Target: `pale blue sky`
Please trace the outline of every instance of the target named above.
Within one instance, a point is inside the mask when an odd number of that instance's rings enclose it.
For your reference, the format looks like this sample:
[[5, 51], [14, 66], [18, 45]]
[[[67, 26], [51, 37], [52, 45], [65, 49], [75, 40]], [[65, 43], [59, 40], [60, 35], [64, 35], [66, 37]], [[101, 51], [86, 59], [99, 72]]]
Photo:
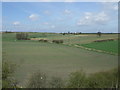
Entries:
[[67, 31], [74, 32], [85, 32], [92, 33], [100, 31], [103, 32], [118, 32], [118, 12], [117, 3], [112, 3], [114, 2], [109, 3], [97, 2], [70, 2], [72, 3], [64, 2], [6, 2], [2, 3], [2, 12], [3, 26], [3, 30], [17, 31], [34, 32], [34, 31], [39, 32], [69, 32]]

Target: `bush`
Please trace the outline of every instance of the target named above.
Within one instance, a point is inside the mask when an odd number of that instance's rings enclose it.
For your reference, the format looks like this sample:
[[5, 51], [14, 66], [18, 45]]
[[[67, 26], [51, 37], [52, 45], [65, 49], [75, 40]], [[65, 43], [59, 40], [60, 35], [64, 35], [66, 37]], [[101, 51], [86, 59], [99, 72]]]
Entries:
[[28, 81], [27, 86], [27, 88], [67, 88], [65, 87], [70, 88], [118, 88], [119, 84], [118, 83], [118, 73], [117, 69], [113, 69], [113, 70], [101, 72], [99, 72], [87, 75], [86, 77], [86, 75], [83, 71], [77, 72], [75, 72], [71, 73], [68, 79], [67, 85], [61, 78], [57, 77], [53, 77], [49, 80], [50, 81], [46, 80], [46, 75], [43, 73], [42, 73], [39, 71], [33, 74]]
[[69, 76], [69, 81], [67, 87], [74, 88], [118, 88], [119, 84], [118, 83], [118, 73], [117, 69], [113, 69], [113, 70], [101, 72], [96, 72], [98, 73], [91, 74], [88, 76], [86, 76], [84, 72], [77, 72], [71, 73], [70, 78]]
[[92, 74], [88, 77], [89, 85], [88, 87], [93, 88], [116, 88], [118, 85], [118, 72], [116, 70], [112, 70], [110, 71], [104, 72], [100, 72], [93, 74]]
[[28, 34], [26, 33], [17, 33], [16, 35], [16, 39], [19, 40], [30, 40], [28, 38]]
[[15, 72], [15, 67], [16, 65], [8, 61], [3, 60], [3, 62], [2, 67], [3, 65], [2, 70], [2, 79], [6, 79], [10, 76]]
[[49, 82], [50, 86], [50, 88], [63, 88], [64, 87], [63, 80], [61, 78], [57, 77], [52, 77], [51, 81]]
[[81, 71], [82, 72], [75, 72], [70, 74], [69, 81], [67, 87], [72, 88], [86, 88], [87, 86], [87, 79], [85, 73]]
[[103, 40], [96, 40], [93, 42], [103, 42], [110, 41], [114, 41], [116, 39], [105, 39]]
[[30, 78], [27, 84], [27, 88], [45, 88], [46, 86], [46, 75], [43, 73], [39, 71], [35, 73], [30, 77]]
[[17, 82], [13, 76], [14, 71], [15, 73], [16, 65], [6, 60], [3, 60], [2, 65], [2, 88], [10, 88], [17, 87], [18, 82]]
[[60, 44], [58, 43], [63, 43], [63, 40], [54, 40], [51, 42], [55, 43]]
[[48, 42], [48, 40], [44, 39], [40, 39], [39, 42]]

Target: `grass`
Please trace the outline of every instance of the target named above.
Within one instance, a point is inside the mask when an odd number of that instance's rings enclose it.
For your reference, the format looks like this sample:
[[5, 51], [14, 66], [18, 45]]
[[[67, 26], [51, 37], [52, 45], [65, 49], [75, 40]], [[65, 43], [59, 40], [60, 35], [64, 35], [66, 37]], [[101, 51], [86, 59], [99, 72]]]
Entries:
[[[114, 40], [116, 41], [112, 41], [100, 42], [94, 42], [86, 44], [81, 44], [81, 47], [82, 46], [89, 48], [96, 49], [96, 50], [100, 50], [112, 53], [116, 53], [114, 54], [118, 53], [118, 40]], [[80, 44], [77, 44], [79, 45], [80, 45]]]
[[[48, 43], [44, 43], [36, 41], [32, 41], [20, 40], [20, 41], [15, 39], [15, 33], [12, 33], [8, 34], [3, 34], [3, 52], [5, 52], [5, 54], [3, 56], [6, 60], [11, 61], [17, 64], [18, 66], [18, 67], [15, 73], [15, 76], [22, 86], [24, 86], [26, 81], [32, 73], [38, 70], [40, 70], [43, 72], [44, 72], [49, 76], [57, 76], [63, 78], [67, 78], [70, 73], [76, 71], [78, 71], [82, 69], [84, 71], [88, 74], [90, 73], [94, 73], [99, 71], [103, 71], [111, 69], [117, 67], [118, 63], [118, 57], [113, 55], [103, 53], [95, 52], [90, 51], [79, 48], [77, 48], [73, 46], [66, 46], [69, 44], [74, 44], [79, 42], [83, 43], [87, 43], [87, 41], [91, 42], [99, 38], [94, 35], [87, 36], [83, 36], [85, 37], [70, 35], [71, 36], [67, 35], [63, 36], [58, 34], [48, 34], [47, 38], [51, 40], [54, 39], [59, 39], [59, 37], [62, 39], [64, 39], [66, 45], [60, 44]], [[116, 37], [116, 35], [108, 35], [110, 36], [105, 35], [101, 38], [107, 38]], [[69, 37], [71, 37], [69, 42], [68, 39]], [[33, 33], [29, 33], [32, 35], [35, 33]], [[36, 34], [40, 34], [38, 33], [36, 33]]]

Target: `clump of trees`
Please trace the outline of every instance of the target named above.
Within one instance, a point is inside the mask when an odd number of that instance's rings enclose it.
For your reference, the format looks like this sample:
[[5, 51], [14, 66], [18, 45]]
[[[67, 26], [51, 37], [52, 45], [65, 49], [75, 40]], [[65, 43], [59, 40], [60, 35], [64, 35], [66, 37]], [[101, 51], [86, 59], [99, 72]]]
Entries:
[[17, 33], [16, 35], [16, 39], [19, 40], [29, 40], [28, 35], [28, 33]]
[[51, 42], [55, 43], [60, 44], [58, 43], [63, 43], [63, 40], [54, 40]]
[[39, 42], [48, 42], [48, 40], [44, 39], [40, 39]]
[[73, 35], [78, 35], [83, 33], [81, 32], [69, 32], [69, 31], [66, 33], [60, 33], [63, 35], [68, 35], [72, 34]]
[[101, 32], [97, 32], [97, 34], [100, 38], [102, 34]]

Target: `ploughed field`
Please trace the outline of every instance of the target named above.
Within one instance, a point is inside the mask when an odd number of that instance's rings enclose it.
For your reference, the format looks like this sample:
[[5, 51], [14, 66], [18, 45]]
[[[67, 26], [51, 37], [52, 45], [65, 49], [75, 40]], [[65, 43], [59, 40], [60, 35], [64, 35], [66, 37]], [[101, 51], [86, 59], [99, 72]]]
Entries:
[[[101, 39], [117, 38], [117, 34], [105, 34], [101, 36], [103, 37], [98, 37], [98, 36], [94, 34], [90, 34], [70, 35], [66, 35], [50, 33], [29, 33], [29, 38], [47, 39], [49, 41], [47, 42], [40, 42], [37, 40], [16, 40], [15, 35], [17, 34], [13, 33], [4, 33], [2, 36], [3, 43], [2, 44], [3, 60], [5, 59], [9, 61], [11, 61], [17, 64], [18, 67], [17, 68], [15, 73], [15, 77], [19, 80], [24, 87], [24, 85], [25, 82], [22, 82], [28, 79], [32, 73], [38, 70], [39, 70], [45, 73], [49, 76], [58, 76], [62, 78], [67, 78], [70, 73], [73, 72], [82, 70], [86, 72], [87, 74], [96, 72], [103, 71], [115, 68], [118, 66], [118, 56], [116, 55], [112, 55], [107, 53], [103, 53], [92, 51], [93, 50], [90, 51], [83, 48], [79, 48], [75, 46], [77, 44], [92, 48], [100, 49], [102, 50], [103, 49], [108, 51], [111, 50], [116, 53], [116, 49], [112, 48], [114, 45], [118, 45], [116, 43], [116, 41], [106, 42], [93, 42], [93, 41]], [[62, 44], [61, 44], [51, 43], [53, 42], [51, 41], [56, 39], [61, 39], [65, 42]], [[111, 45], [109, 49], [109, 47], [105, 48], [104, 46], [108, 46], [106, 45]]]

